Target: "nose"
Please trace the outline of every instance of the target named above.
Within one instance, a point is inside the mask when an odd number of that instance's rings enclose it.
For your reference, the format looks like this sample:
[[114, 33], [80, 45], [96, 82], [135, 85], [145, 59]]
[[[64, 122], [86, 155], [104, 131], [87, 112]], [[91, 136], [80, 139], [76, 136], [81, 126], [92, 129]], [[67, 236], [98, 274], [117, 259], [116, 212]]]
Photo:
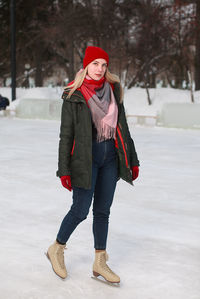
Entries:
[[103, 69], [102, 65], [99, 64], [98, 67], [98, 69], [101, 73]]

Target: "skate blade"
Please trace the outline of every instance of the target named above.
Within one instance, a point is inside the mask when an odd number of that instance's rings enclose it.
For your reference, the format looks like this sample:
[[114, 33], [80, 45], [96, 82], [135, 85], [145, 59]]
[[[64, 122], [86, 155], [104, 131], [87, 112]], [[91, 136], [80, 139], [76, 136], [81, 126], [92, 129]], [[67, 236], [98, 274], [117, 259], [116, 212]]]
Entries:
[[63, 281], [67, 278], [64, 278], [58, 275], [53, 268], [52, 264], [51, 263], [51, 261], [49, 257], [48, 252], [44, 252], [45, 256], [46, 256], [52, 267], [52, 269], [58, 278], [62, 280]]
[[110, 286], [115, 287], [120, 287], [120, 282], [112, 282], [105, 280], [101, 275], [101, 278], [99, 278], [95, 276], [91, 276], [91, 278], [97, 281]]

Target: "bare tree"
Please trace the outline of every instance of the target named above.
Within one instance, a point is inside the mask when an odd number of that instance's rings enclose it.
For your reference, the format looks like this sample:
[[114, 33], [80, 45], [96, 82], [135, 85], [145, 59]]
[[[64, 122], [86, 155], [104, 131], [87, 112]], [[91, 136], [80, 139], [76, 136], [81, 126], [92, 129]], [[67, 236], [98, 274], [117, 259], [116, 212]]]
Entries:
[[0, 2], [0, 41], [1, 45], [0, 48], [0, 76], [2, 79], [4, 85], [5, 85], [6, 77], [10, 76], [9, 75], [10, 69], [10, 65], [9, 61], [10, 57], [10, 40], [9, 27], [10, 29], [9, 20], [10, 20], [9, 15], [10, 10], [9, 9], [9, 5], [8, 1], [4, 0], [3, 0], [1, 1]]
[[143, 82], [145, 86], [151, 87], [155, 87], [156, 83], [156, 75], [159, 73], [160, 69], [166, 60], [166, 57], [169, 46], [168, 29], [168, 24], [165, 23], [166, 17], [166, 10], [168, 7], [168, 5], [164, 5], [151, 0], [145, 1], [138, 1], [137, 10], [137, 15], [134, 22], [134, 30], [132, 30], [133, 37], [132, 38], [134, 42], [129, 47], [129, 51], [133, 53], [132, 59], [135, 60], [135, 67], [137, 71], [128, 85], [128, 88], [130, 88], [138, 82]]
[[195, 90], [200, 90], [200, 1], [196, 0], [196, 47], [195, 64]]

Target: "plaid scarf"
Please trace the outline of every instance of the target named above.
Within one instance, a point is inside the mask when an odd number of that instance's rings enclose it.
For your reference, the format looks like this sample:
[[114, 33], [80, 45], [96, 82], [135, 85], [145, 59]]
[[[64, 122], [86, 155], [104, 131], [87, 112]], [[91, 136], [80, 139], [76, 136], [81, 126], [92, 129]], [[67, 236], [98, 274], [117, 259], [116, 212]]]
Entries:
[[97, 141], [100, 142], [107, 139], [115, 138], [116, 134], [116, 130], [118, 114], [118, 110], [117, 106], [111, 86], [105, 78], [102, 78], [100, 81], [92, 80], [87, 75], [83, 82], [83, 83], [79, 89], [82, 93], [91, 112], [93, 122], [97, 130]]

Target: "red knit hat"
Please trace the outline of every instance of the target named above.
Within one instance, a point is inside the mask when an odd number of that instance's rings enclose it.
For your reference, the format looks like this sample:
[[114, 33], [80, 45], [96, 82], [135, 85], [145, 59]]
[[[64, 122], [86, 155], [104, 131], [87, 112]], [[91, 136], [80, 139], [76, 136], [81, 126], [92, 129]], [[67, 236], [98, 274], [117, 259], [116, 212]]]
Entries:
[[94, 60], [97, 59], [102, 58], [106, 60], [108, 66], [109, 62], [109, 57], [108, 55], [102, 48], [93, 46], [89, 46], [86, 48], [85, 55], [83, 61], [83, 68], [84, 68], [90, 63]]

